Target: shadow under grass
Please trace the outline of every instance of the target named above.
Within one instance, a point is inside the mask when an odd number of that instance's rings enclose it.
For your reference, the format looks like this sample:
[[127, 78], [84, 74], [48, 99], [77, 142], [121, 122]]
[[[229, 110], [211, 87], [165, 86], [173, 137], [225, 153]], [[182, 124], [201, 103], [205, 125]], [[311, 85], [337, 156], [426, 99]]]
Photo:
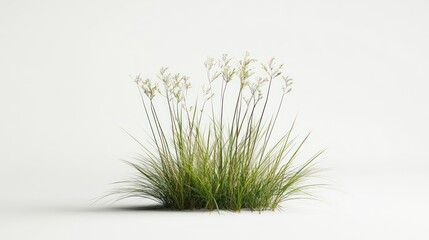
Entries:
[[[203, 208], [199, 209], [186, 209], [180, 210], [176, 209], [168, 208], [162, 205], [156, 204], [150, 205], [134, 205], [112, 206], [81, 206], [83, 207], [75, 206], [47, 206], [11, 208], [6, 209], [3, 213], [48, 213], [99, 213], [142, 213], [157, 213], [155, 212], [162, 213], [233, 213], [248, 212], [252, 213], [273, 212], [272, 210], [254, 211], [247, 208], [244, 208], [239, 211], [235, 211], [222, 209], [218, 210], [211, 210]], [[281, 211], [281, 209], [277, 209]]]
[[178, 211], [173, 209], [165, 207], [165, 206], [157, 204], [152, 204], [148, 205], [133, 205], [117, 206], [97, 207], [92, 207], [84, 209], [82, 209], [83, 211], [94, 212], [127, 212], [148, 211]]

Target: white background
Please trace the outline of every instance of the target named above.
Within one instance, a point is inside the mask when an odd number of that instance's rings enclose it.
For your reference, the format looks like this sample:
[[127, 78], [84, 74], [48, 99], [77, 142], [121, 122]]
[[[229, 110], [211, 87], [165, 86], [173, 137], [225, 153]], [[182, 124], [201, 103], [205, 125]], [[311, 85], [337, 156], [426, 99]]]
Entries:
[[[429, 51], [429, 4], [425, 1], [136, 1], [0, 1], [0, 239], [153, 239], [157, 238], [220, 239], [302, 238], [309, 239], [428, 239], [429, 191], [428, 111]], [[287, 72], [296, 82], [283, 116], [285, 120], [298, 114], [298, 133], [314, 132], [306, 151], [310, 152], [327, 147], [327, 151], [320, 160], [320, 166], [331, 169], [325, 174], [336, 190], [322, 190], [320, 202], [300, 202], [285, 204], [283, 212], [255, 213], [226, 213], [146, 211], [92, 211], [90, 203], [111, 188], [110, 183], [124, 178], [131, 170], [119, 159], [128, 159], [139, 150], [137, 146], [120, 128], [124, 128], [141, 138], [144, 137], [144, 117], [136, 88], [129, 76], [140, 73], [151, 78], [162, 65], [189, 75], [194, 86], [205, 81], [203, 62], [207, 56], [218, 56], [223, 53], [240, 56], [246, 51], [261, 60], [273, 57], [285, 63]]]

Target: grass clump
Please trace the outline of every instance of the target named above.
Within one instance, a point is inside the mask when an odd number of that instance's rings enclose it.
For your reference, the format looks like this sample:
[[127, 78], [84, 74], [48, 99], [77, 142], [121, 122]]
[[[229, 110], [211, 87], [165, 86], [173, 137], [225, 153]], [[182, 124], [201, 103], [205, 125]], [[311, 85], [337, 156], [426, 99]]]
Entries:
[[[314, 161], [322, 152], [317, 153], [312, 157], [300, 163], [295, 161], [309, 135], [298, 141], [290, 136], [295, 123], [286, 128], [282, 125], [280, 129], [285, 131], [279, 139], [273, 140], [272, 135], [286, 96], [291, 90], [292, 80], [283, 74], [283, 64], [277, 64], [274, 58], [264, 64], [260, 64], [247, 53], [241, 60], [235, 61], [226, 54], [218, 59], [208, 58], [204, 65], [207, 71], [207, 86], [191, 105], [188, 93], [191, 88], [188, 77], [180, 74], [170, 74], [167, 68], [161, 68], [157, 80], [144, 79], [139, 76], [135, 78], [141, 97], [152, 144], [141, 144], [145, 152], [134, 161], [126, 162], [137, 171], [136, 176], [125, 183], [116, 193], [122, 194], [120, 198], [137, 197], [155, 200], [168, 208], [181, 210], [188, 209], [230, 210], [239, 211], [244, 208], [252, 210], [275, 210], [282, 201], [304, 197], [308, 189], [315, 186], [308, 181], [316, 171]], [[280, 90], [275, 85], [278, 78], [282, 84], [281, 95], [276, 103], [269, 101], [273, 90]], [[161, 110], [168, 113], [168, 120], [161, 116]], [[267, 120], [269, 106], [274, 109]]]

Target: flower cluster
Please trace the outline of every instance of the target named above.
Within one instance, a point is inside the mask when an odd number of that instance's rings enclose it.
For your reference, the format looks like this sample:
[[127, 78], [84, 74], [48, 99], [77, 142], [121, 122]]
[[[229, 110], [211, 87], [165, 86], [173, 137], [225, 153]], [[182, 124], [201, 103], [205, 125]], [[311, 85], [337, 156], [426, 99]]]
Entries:
[[[172, 75], [172, 74], [168, 72], [168, 68], [162, 67], [159, 72], [158, 79], [161, 81], [165, 91], [163, 93], [166, 98], [170, 101], [174, 99], [178, 102], [183, 101], [188, 91], [191, 87], [189, 80], [189, 77], [180, 74], [176, 74]], [[149, 79], [143, 80], [140, 75], [136, 76], [134, 81], [137, 83], [138, 87], [142, 89], [144, 94], [151, 100], [155, 97], [156, 93], [161, 93], [158, 83]]]
[[283, 93], [284, 94], [289, 93], [292, 89], [293, 79], [292, 79], [287, 76], [282, 76], [283, 82], [283, 87], [282, 85]]
[[[248, 91], [251, 95], [247, 97], [242, 96], [247, 104], [252, 100], [255, 102], [263, 98], [264, 95], [262, 90], [265, 84], [280, 76], [283, 80], [283, 94], [287, 94], [291, 91], [293, 82], [291, 78], [283, 75], [283, 64], [277, 64], [274, 58], [270, 59], [267, 63], [261, 65], [262, 70], [267, 74], [263, 77], [258, 76], [254, 78], [255, 72], [254, 64], [258, 61], [252, 58], [247, 51], [242, 59], [234, 63], [233, 59], [226, 54], [224, 54], [218, 59], [210, 57], [204, 62], [207, 72], [207, 76], [210, 86], [203, 89], [205, 101], [211, 99], [214, 94], [211, 88], [211, 83], [220, 77], [225, 84], [225, 86], [236, 77], [240, 82], [240, 89]], [[184, 100], [191, 85], [187, 76], [179, 74], [171, 74], [166, 67], [162, 67], [159, 72], [158, 79], [162, 84], [165, 90], [161, 92], [169, 101], [174, 100], [180, 102]], [[151, 100], [155, 97], [156, 93], [161, 93], [157, 83], [148, 79], [143, 80], [139, 74], [135, 79], [135, 81], [147, 97]]]
[[191, 85], [189, 81], [189, 77], [182, 75], [178, 73], [174, 75], [168, 72], [168, 68], [164, 67], [162, 67], [159, 72], [158, 79], [161, 80], [164, 86], [165, 91], [165, 95], [169, 101], [173, 100], [174, 99], [178, 101], [179, 102], [183, 101], [185, 96], [186, 96], [187, 92], [191, 87]]
[[147, 79], [143, 80], [139, 74], [138, 76], [136, 76], [134, 81], [135, 81], [138, 86], [139, 87], [143, 90], [144, 94], [151, 100], [155, 97], [156, 93], [160, 91], [159, 90], [158, 84], [153, 82], [149, 79]]

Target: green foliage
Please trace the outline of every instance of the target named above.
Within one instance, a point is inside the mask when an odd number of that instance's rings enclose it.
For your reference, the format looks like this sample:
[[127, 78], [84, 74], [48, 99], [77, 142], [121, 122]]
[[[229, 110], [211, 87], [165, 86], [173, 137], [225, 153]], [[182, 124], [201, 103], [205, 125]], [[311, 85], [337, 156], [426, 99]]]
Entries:
[[[192, 106], [188, 104], [188, 90], [192, 88], [186, 76], [169, 73], [167, 68], [161, 68], [157, 81], [144, 80], [138, 75], [135, 80], [139, 89], [151, 138], [152, 146], [141, 144], [145, 152], [135, 162], [126, 162], [137, 171], [136, 177], [127, 181], [117, 191], [122, 198], [137, 197], [155, 200], [168, 208], [181, 210], [206, 208], [211, 210], [220, 209], [239, 211], [243, 208], [254, 210], [275, 210], [282, 201], [304, 197], [308, 194], [307, 189], [316, 186], [307, 180], [315, 174], [314, 160], [322, 153], [319, 152], [305, 162], [297, 163], [296, 158], [308, 136], [299, 141], [290, 137], [294, 124], [287, 128], [280, 139], [272, 140], [272, 134], [286, 95], [290, 92], [292, 80], [283, 74], [283, 65], [277, 64], [273, 58], [259, 68], [253, 67], [259, 63], [247, 54], [238, 62], [224, 54], [220, 59], [209, 58], [205, 63], [207, 72], [208, 86], [203, 92], [203, 100], [199, 102], [197, 98]], [[268, 103], [273, 89], [273, 81], [281, 80], [283, 84], [282, 93], [278, 103]], [[159, 118], [158, 95], [166, 106], [161, 110], [167, 109], [169, 118], [168, 125]], [[268, 106], [275, 106], [274, 114], [266, 121]], [[233, 106], [232, 111], [227, 112], [226, 104]], [[232, 88], [236, 93], [226, 91]], [[214, 94], [217, 89], [221, 95]], [[235, 83], [236, 88], [230, 86]], [[228, 96], [235, 96], [233, 100]]]

